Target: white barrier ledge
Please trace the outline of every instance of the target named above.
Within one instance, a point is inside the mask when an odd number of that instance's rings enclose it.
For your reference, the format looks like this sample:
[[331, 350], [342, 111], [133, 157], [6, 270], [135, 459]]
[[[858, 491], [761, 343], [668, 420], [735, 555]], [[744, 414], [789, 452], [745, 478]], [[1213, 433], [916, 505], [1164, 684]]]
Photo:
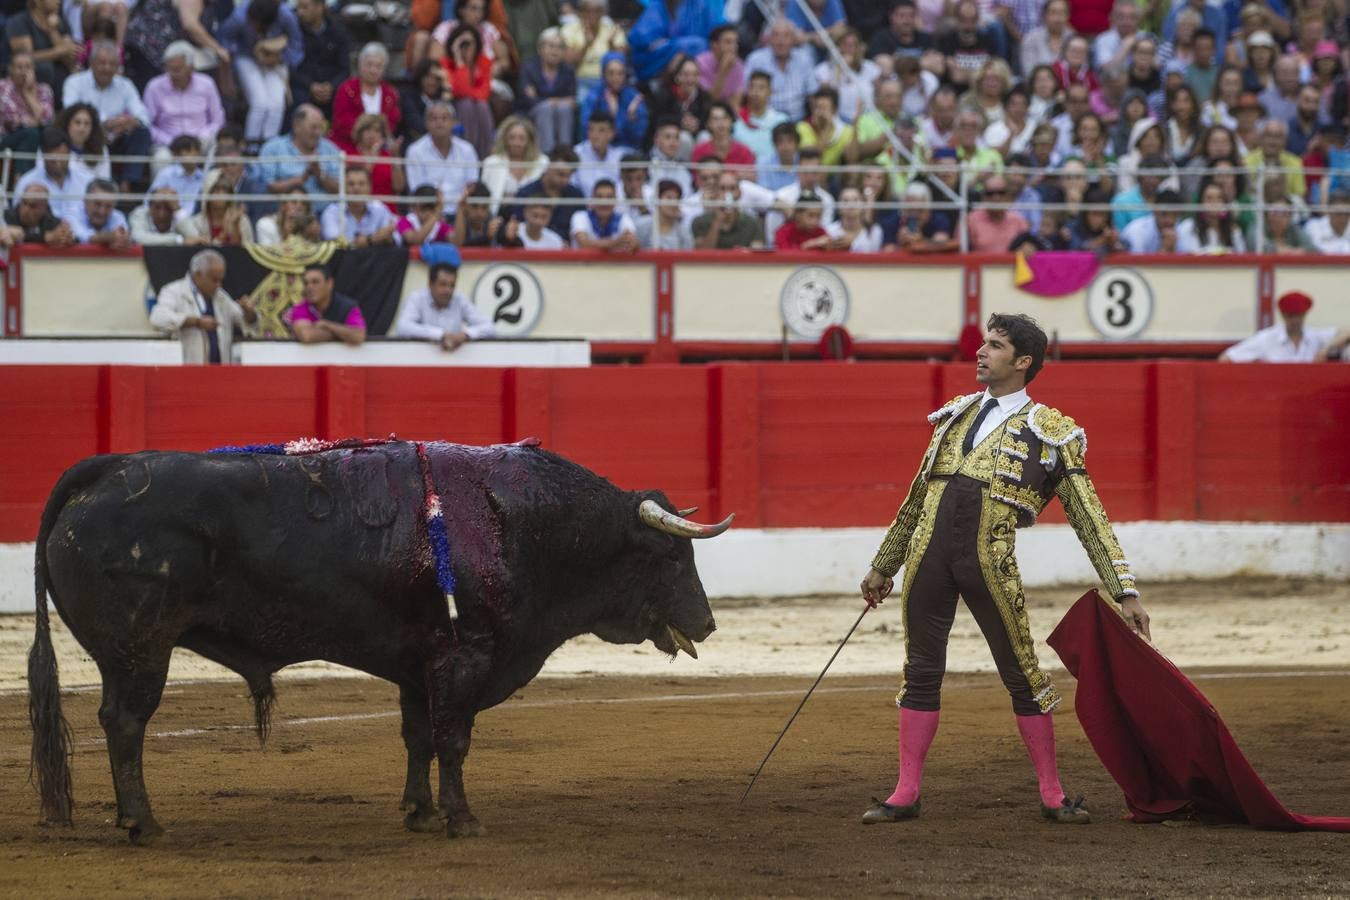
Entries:
[[157, 366], [182, 366], [182, 351], [178, 342], [167, 340], [6, 339], [0, 341], [0, 364], [27, 365], [88, 365], [111, 364]]
[[285, 342], [247, 342], [241, 347], [243, 365], [288, 366], [418, 366], [535, 367], [584, 367], [590, 365], [591, 355], [590, 343], [584, 340], [556, 341], [477, 341], [464, 344], [457, 351], [449, 352], [430, 342], [390, 340], [366, 343], [356, 347], [338, 343], [304, 344]]
[[[1182, 522], [1135, 522], [1118, 524], [1115, 529], [1130, 558], [1146, 598], [1149, 582], [1235, 577], [1299, 577], [1333, 579], [1350, 577], [1350, 524], [1306, 524]], [[854, 594], [885, 531], [879, 528], [732, 530], [715, 540], [694, 543], [700, 576], [710, 597], [791, 597], [816, 594]], [[1058, 584], [1089, 584], [1097, 579], [1068, 525], [1042, 525], [1019, 533], [1017, 554], [1026, 587], [1035, 588]], [[0, 613], [31, 612], [34, 604], [33, 581], [34, 543], [0, 544]]]

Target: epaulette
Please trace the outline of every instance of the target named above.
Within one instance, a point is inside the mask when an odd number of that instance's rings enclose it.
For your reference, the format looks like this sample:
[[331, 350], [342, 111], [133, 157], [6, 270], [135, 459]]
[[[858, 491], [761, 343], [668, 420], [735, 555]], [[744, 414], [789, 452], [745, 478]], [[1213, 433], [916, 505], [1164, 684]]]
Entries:
[[936, 424], [948, 415], [954, 414], [965, 408], [970, 402], [974, 402], [978, 397], [982, 396], [982, 392], [959, 395], [937, 410], [928, 415], [927, 419], [930, 424]]
[[1082, 454], [1086, 456], [1087, 442], [1085, 431], [1070, 417], [1053, 408], [1038, 403], [1034, 405], [1027, 417], [1028, 424], [1033, 433], [1045, 443], [1061, 448], [1076, 438], [1080, 441]]

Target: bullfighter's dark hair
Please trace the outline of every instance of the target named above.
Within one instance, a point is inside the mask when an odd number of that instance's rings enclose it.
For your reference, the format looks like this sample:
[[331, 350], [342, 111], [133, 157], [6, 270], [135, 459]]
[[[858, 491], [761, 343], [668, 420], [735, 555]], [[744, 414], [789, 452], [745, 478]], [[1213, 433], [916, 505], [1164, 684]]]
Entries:
[[321, 273], [326, 281], [332, 281], [334, 276], [331, 270], [326, 264], [318, 262], [313, 262], [306, 265], [302, 271], [306, 274], [311, 271], [317, 271]]
[[1030, 356], [1032, 361], [1026, 373], [1025, 383], [1029, 384], [1043, 367], [1048, 344], [1047, 335], [1033, 318], [1024, 314], [1015, 314], [993, 313], [985, 324], [988, 331], [999, 331], [1006, 335], [1013, 348], [1016, 357]]

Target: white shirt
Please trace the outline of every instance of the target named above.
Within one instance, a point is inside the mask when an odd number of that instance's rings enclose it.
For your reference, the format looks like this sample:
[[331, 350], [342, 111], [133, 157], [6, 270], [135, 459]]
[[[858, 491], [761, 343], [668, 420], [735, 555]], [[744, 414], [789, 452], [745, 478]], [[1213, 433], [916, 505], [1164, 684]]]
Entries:
[[97, 110], [102, 123], [115, 117], [128, 114], [132, 115], [143, 125], [148, 126], [149, 115], [133, 82], [124, 76], [114, 75], [106, 89], [97, 85], [92, 70], [86, 70], [67, 77], [63, 85], [62, 94], [63, 108], [79, 102], [89, 103]]
[[177, 193], [181, 216], [186, 217], [195, 214], [196, 210], [197, 197], [202, 193], [205, 179], [205, 170], [199, 166], [193, 173], [187, 173], [181, 164], [175, 163], [160, 170], [147, 190], [147, 200], [157, 190], [163, 187], [170, 187]]
[[[577, 240], [578, 234], [585, 234], [595, 237], [588, 210], [581, 210], [573, 213], [570, 223], [570, 229], [572, 237], [572, 246], [578, 248], [582, 246]], [[615, 237], [626, 232], [636, 234], [636, 226], [632, 219], [627, 214], [615, 212], [619, 219], [618, 224], [611, 237]]]
[[1350, 254], [1350, 225], [1339, 235], [1333, 229], [1328, 216], [1322, 216], [1310, 220], [1304, 226], [1305, 233], [1318, 252], [1325, 254]]
[[[875, 253], [880, 251], [882, 244], [882, 233], [880, 225], [875, 224], [860, 230], [853, 240], [848, 248], [850, 252], [859, 253]], [[832, 238], [837, 238], [843, 236], [845, 228], [836, 220], [824, 226], [826, 233]]]
[[566, 248], [566, 243], [561, 236], [546, 226], [542, 229], [539, 238], [531, 238], [526, 227], [522, 225], [519, 229], [517, 235], [525, 250], [561, 250]]
[[[985, 417], [976, 433], [973, 446], [977, 446], [1011, 417], [1031, 401], [1026, 388], [997, 398], [997, 404]], [[1048, 469], [1053, 468], [1058, 459], [1057, 449], [1052, 446], [1046, 446], [1048, 460], [1045, 464]], [[976, 404], [977, 412], [991, 398], [987, 388]]]
[[573, 146], [580, 164], [574, 173], [571, 182], [587, 198], [591, 197], [596, 183], [604, 178], [613, 182], [617, 189], [620, 183], [620, 163], [625, 152], [620, 148], [610, 145], [603, 158], [596, 152], [589, 141], [583, 141]]
[[462, 292], [456, 291], [448, 305], [443, 309], [436, 306], [429, 288], [420, 288], [405, 299], [400, 312], [396, 329], [398, 337], [440, 342], [446, 333], [463, 333], [473, 340], [495, 336], [495, 327], [485, 314], [477, 309]]
[[1188, 218], [1178, 223], [1177, 227], [1176, 252], [1184, 254], [1211, 254], [1231, 252], [1241, 253], [1245, 251], [1245, 240], [1239, 227], [1234, 223], [1232, 230], [1233, 248], [1229, 248], [1220, 243], [1217, 231], [1212, 229], [1207, 232], [1202, 244], [1196, 218]]
[[44, 165], [40, 162], [19, 179], [11, 194], [11, 205], [16, 207], [28, 185], [41, 184], [48, 189], [49, 208], [54, 216], [62, 219], [71, 220], [83, 214], [84, 195], [92, 177], [86, 172], [81, 172], [73, 168], [69, 169], [65, 183], [58, 183], [48, 175]]
[[[368, 201], [363, 216], [358, 220], [345, 205], [330, 203], [323, 211], [320, 217], [321, 232], [324, 240], [334, 240], [344, 237], [350, 241], [359, 236], [368, 236], [397, 221], [395, 216], [384, 204], [373, 201]], [[344, 216], [346, 224], [346, 234], [343, 234]]]
[[1151, 254], [1160, 252], [1161, 242], [1161, 237], [1156, 220], [1152, 214], [1130, 221], [1120, 233], [1121, 239], [1131, 254]]
[[406, 155], [406, 179], [409, 193], [425, 183], [437, 186], [441, 191], [444, 215], [452, 216], [456, 213], [459, 198], [465, 186], [477, 181], [479, 177], [478, 156], [472, 145], [463, 139], [452, 136], [450, 147], [446, 155], [442, 155], [435, 145], [430, 135], [424, 135], [408, 147]]
[[1313, 362], [1316, 356], [1332, 339], [1336, 332], [1336, 328], [1304, 326], [1301, 340], [1297, 345], [1289, 338], [1285, 325], [1280, 323], [1261, 330], [1250, 337], [1229, 348], [1226, 352], [1227, 357], [1234, 362], [1304, 363]]
[[77, 242], [82, 244], [89, 243], [92, 236], [97, 233], [111, 232], [120, 228], [129, 233], [129, 227], [126, 217], [120, 210], [114, 209], [110, 212], [107, 222], [101, 227], [96, 227], [89, 221], [85, 205], [81, 204], [76, 215], [66, 220], [69, 224]]

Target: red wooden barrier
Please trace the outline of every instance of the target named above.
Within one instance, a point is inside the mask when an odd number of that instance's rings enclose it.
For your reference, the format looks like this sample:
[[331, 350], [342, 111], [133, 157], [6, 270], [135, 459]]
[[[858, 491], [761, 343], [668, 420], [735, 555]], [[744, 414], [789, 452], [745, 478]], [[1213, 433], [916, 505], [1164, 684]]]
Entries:
[[[664, 489], [678, 505], [699, 505], [709, 519], [734, 511], [744, 527], [884, 525], [910, 482], [930, 432], [924, 416], [954, 395], [976, 389], [971, 366], [950, 363], [820, 363], [548, 369], [276, 368], [0, 367], [0, 543], [33, 539], [44, 499], [64, 467], [89, 454], [153, 448], [199, 450], [223, 444], [278, 441], [298, 437], [385, 436], [492, 444], [531, 436], [626, 487]], [[1350, 522], [1350, 366], [1225, 366], [1208, 362], [1058, 362], [1046, 368], [1031, 385], [1033, 397], [1072, 414], [1089, 432], [1089, 468], [1113, 519]], [[1046, 520], [1063, 520], [1053, 505]]]

